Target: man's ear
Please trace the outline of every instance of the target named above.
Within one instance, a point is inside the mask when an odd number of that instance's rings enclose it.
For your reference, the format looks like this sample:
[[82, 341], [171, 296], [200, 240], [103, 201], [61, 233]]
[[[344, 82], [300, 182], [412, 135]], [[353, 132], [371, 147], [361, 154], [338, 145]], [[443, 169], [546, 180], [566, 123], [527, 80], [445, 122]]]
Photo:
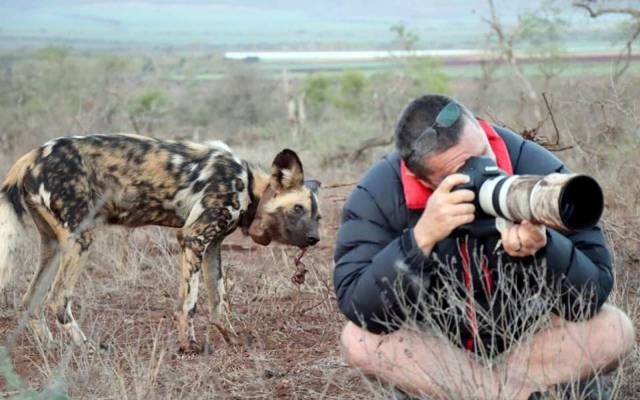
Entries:
[[294, 151], [289, 149], [285, 149], [276, 155], [272, 165], [270, 185], [277, 193], [288, 190], [292, 188], [302, 186], [304, 179], [303, 169], [300, 159]]
[[318, 193], [318, 191], [321, 186], [321, 182], [317, 180], [305, 180], [304, 182], [304, 186], [308, 188], [311, 192], [317, 195]]

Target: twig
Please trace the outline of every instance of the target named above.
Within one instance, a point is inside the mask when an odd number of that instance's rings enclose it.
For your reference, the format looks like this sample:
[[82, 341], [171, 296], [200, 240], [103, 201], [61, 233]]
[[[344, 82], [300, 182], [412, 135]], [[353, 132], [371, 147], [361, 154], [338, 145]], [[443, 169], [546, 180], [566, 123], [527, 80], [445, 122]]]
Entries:
[[353, 156], [354, 160], [360, 158], [363, 152], [367, 150], [372, 148], [386, 146], [393, 143], [393, 137], [386, 135], [375, 137], [367, 140], [361, 143], [360, 147], [355, 150]]
[[328, 293], [327, 291], [323, 299], [315, 304], [314, 304], [311, 306], [301, 310], [299, 314], [302, 315], [303, 315], [309, 311], [310, 311], [321, 305], [327, 301], [330, 297]]
[[336, 183], [328, 185], [323, 185], [322, 190], [338, 188], [357, 185], [356, 184], [359, 182], [355, 181], [354, 182], [338, 183]]
[[560, 136], [559, 130], [557, 125], [555, 119], [552, 109], [552, 108], [545, 92], [543, 92], [542, 95], [543, 98], [553, 125], [554, 129], [556, 133], [556, 140], [555, 144], [557, 145], [559, 144]]

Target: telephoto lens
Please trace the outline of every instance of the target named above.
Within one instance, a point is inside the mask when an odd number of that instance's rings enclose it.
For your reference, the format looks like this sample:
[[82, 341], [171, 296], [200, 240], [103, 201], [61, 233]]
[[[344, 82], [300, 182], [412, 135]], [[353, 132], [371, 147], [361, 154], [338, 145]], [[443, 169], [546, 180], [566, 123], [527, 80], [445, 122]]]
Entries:
[[543, 176], [535, 175], [515, 175], [509, 176], [497, 167], [494, 161], [487, 157], [470, 157], [458, 172], [470, 176], [470, 182], [457, 188], [465, 188], [474, 191], [476, 195], [476, 207], [483, 213], [502, 218], [515, 222], [526, 220], [564, 231], [572, 231], [592, 227], [598, 222], [602, 214], [604, 203], [602, 190], [593, 177], [581, 174], [567, 174], [555, 173]]

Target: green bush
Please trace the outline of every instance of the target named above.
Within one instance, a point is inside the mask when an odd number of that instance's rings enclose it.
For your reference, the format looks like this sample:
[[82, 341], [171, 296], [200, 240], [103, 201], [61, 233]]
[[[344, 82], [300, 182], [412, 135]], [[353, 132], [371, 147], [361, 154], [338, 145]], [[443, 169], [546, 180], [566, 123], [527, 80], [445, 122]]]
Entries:
[[366, 84], [366, 78], [362, 72], [355, 70], [345, 70], [341, 75], [339, 81], [340, 88], [339, 95], [336, 99], [335, 104], [350, 114], [356, 114], [362, 111], [362, 98]]
[[409, 91], [409, 95], [412, 97], [420, 96], [426, 93], [440, 93], [447, 94], [451, 92], [451, 78], [444, 72], [440, 61], [426, 57], [422, 57], [410, 60], [407, 69], [407, 75], [413, 80], [415, 84]]
[[169, 102], [166, 94], [162, 90], [156, 89], [150, 89], [134, 99], [131, 104], [129, 109], [131, 116], [140, 116], [147, 115], [158, 112], [167, 106]]
[[331, 81], [325, 74], [310, 74], [305, 80], [303, 86], [303, 91], [306, 104], [310, 112], [317, 112], [323, 108], [328, 102], [330, 97]]

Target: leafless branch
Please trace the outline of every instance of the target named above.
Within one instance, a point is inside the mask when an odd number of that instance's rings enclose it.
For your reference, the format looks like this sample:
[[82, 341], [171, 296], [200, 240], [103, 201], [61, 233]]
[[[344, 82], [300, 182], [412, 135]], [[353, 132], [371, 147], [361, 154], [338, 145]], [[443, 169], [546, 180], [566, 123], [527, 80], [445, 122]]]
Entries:
[[633, 31], [630, 35], [616, 63], [617, 69], [613, 77], [614, 81], [617, 81], [627, 70], [629, 68], [632, 55], [632, 48], [633, 44], [640, 36], [640, 8], [622, 7], [602, 7], [594, 8], [592, 2], [584, 0], [577, 0], [572, 2], [572, 6], [586, 10], [591, 18], [597, 18], [604, 15], [613, 14], [617, 14], [626, 15], [635, 19], [636, 21]]
[[542, 96], [544, 100], [556, 134], [556, 138], [555, 145], [559, 145], [560, 135], [559, 130], [556, 122], [555, 119], [552, 108], [548, 99], [546, 93], [542, 93]]
[[591, 4], [592, 2], [582, 0], [580, 1], [573, 1], [573, 6], [585, 9], [589, 13], [590, 17], [595, 18], [603, 15], [610, 14], [626, 14], [632, 16], [636, 18], [640, 18], [640, 9], [628, 8], [623, 7], [619, 8], [615, 7], [599, 8], [597, 9], [593, 8]]
[[530, 81], [526, 77], [519, 64], [513, 49], [513, 42], [515, 35], [507, 35], [498, 17], [493, 0], [488, 0], [491, 17], [491, 19], [483, 18], [496, 35], [498, 39], [498, 44], [500, 51], [500, 55], [511, 68], [515, 76], [519, 80], [523, 87], [527, 96], [532, 103], [534, 115], [537, 121], [541, 119], [541, 113], [538, 106], [538, 96]]
[[633, 43], [640, 35], [640, 21], [635, 27], [635, 29], [633, 33], [626, 43], [625, 46], [626, 51], [623, 51], [620, 55], [615, 65], [619, 65], [623, 63], [621, 68], [620, 66], [614, 76], [614, 80], [617, 81], [624, 73], [629, 68], [632, 55], [632, 49]]

